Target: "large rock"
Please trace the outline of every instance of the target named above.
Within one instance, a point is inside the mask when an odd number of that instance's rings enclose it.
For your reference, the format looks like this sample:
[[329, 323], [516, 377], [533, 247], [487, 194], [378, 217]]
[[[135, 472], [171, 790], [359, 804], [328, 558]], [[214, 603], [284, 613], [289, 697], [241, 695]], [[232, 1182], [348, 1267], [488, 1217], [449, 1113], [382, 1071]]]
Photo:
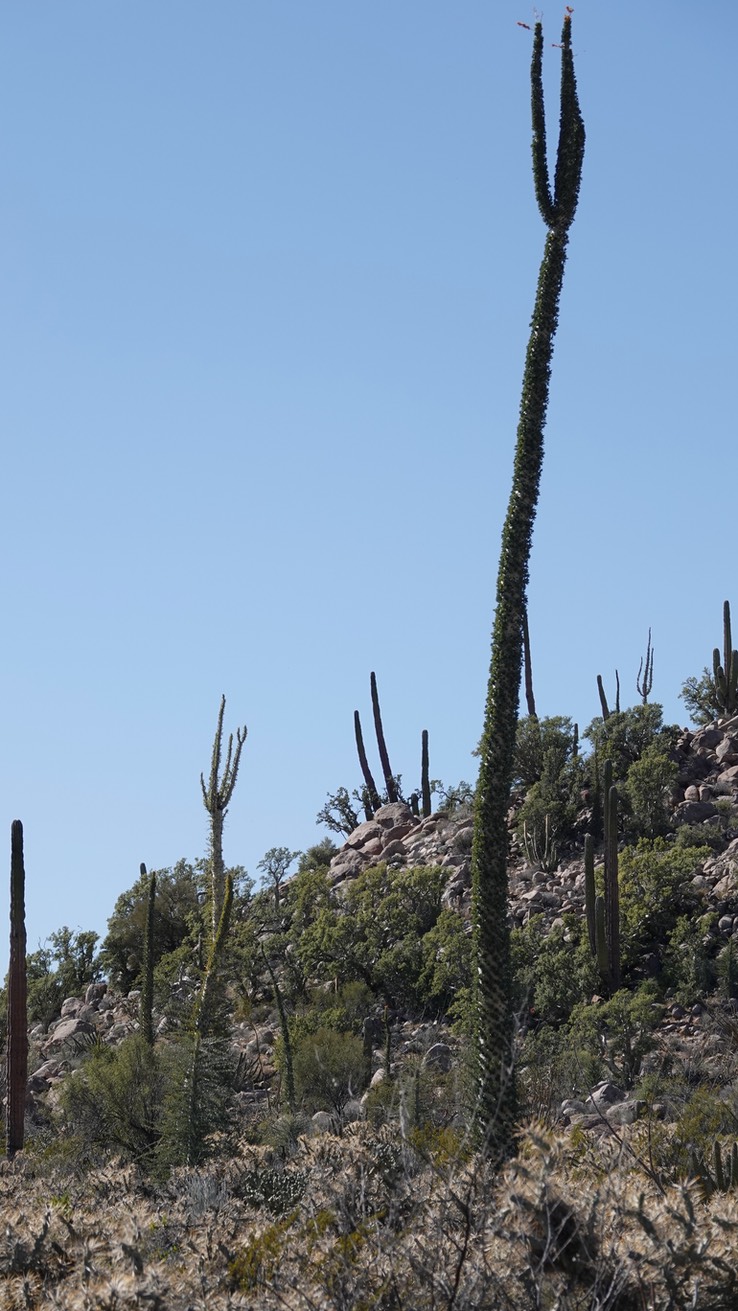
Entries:
[[334, 884], [349, 878], [353, 878], [360, 874], [367, 864], [367, 858], [359, 851], [344, 847], [332, 860], [329, 870], [330, 879]]
[[397, 802], [385, 805], [375, 812], [374, 821], [385, 829], [392, 829], [402, 824], [408, 824], [414, 827], [414, 818], [409, 807], [403, 803]]
[[61, 1021], [54, 1029], [44, 1045], [43, 1049], [44, 1053], [61, 1046], [67, 1041], [81, 1038], [87, 1035], [93, 1035], [96, 1031], [94, 1025], [85, 1020], [73, 1017]]
[[687, 800], [677, 806], [673, 814], [674, 821], [677, 825], [686, 824], [698, 824], [709, 818], [714, 817], [718, 812], [713, 802], [693, 800]]
[[345, 847], [359, 849], [374, 839], [382, 839], [384, 830], [381, 825], [374, 821], [368, 821], [359, 825], [351, 834], [347, 840]]

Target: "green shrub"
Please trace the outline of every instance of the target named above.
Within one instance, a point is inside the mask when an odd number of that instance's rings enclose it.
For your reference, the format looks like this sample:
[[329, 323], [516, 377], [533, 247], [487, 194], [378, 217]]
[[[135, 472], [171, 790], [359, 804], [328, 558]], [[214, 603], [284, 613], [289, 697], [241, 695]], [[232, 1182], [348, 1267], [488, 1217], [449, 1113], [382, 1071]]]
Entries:
[[330, 1109], [340, 1122], [347, 1103], [363, 1092], [364, 1058], [362, 1041], [350, 1033], [340, 1033], [332, 1029], [323, 1028], [301, 1037], [294, 1043], [293, 1062], [296, 1092], [307, 1110]]
[[721, 712], [721, 708], [718, 702], [714, 676], [706, 666], [700, 678], [692, 676], [685, 681], [679, 696], [684, 702], [693, 723], [700, 726], [708, 724], [718, 718]]
[[92, 1151], [120, 1153], [125, 1159], [149, 1165], [153, 1162], [160, 1137], [160, 1121], [164, 1092], [164, 1079], [157, 1055], [139, 1034], [133, 1034], [116, 1048], [100, 1045], [94, 1048], [85, 1063], [62, 1083], [60, 1102], [64, 1129], [75, 1138], [83, 1157]]
[[680, 915], [692, 912], [698, 903], [698, 894], [691, 882], [692, 875], [699, 870], [709, 854], [708, 847], [680, 847], [661, 838], [650, 840], [642, 839], [634, 846], [625, 848], [620, 854], [621, 949], [625, 969], [637, 967], [646, 952], [656, 951], [661, 955], [663, 941], [669, 937]]
[[716, 963], [714, 957], [715, 940], [708, 936], [708, 930], [717, 918], [714, 914], [707, 914], [696, 920], [690, 916], [680, 916], [671, 933], [664, 961], [665, 982], [673, 989], [676, 999], [689, 1007], [712, 990], [716, 979]]
[[520, 719], [517, 726], [513, 772], [513, 782], [528, 788], [541, 779], [547, 759], [556, 761], [556, 773], [560, 774], [565, 765], [573, 758], [575, 737], [573, 721], [569, 717], [559, 716], [540, 718], [527, 716]]
[[653, 745], [661, 752], [667, 751], [673, 744], [679, 732], [675, 726], [663, 726], [663, 709], [657, 702], [631, 707], [621, 712], [612, 713], [605, 721], [600, 717], [595, 718], [586, 729], [584, 735], [590, 742], [600, 762], [608, 759], [612, 762], [614, 782], [624, 782], [632, 765], [641, 758], [646, 750]]
[[653, 1049], [654, 1042], [653, 1033], [661, 1017], [661, 1010], [657, 1003], [658, 990], [654, 981], [647, 981], [632, 993], [623, 988], [606, 1002], [576, 1006], [571, 1015], [568, 1036], [574, 1045], [599, 1049], [603, 1063], [615, 1081], [627, 1088], [631, 1087], [638, 1073], [644, 1056]]
[[652, 742], [629, 768], [624, 790], [630, 806], [632, 820], [631, 827], [636, 834], [653, 837], [666, 832], [669, 820], [669, 796], [674, 786], [678, 773], [678, 766]]
[[522, 1112], [526, 1117], [553, 1124], [558, 1122], [561, 1102], [566, 1098], [586, 1096], [594, 1085], [604, 1076], [605, 1069], [598, 1046], [592, 1042], [591, 1032], [573, 1032], [566, 1026], [555, 1029], [547, 1024], [527, 1033], [524, 1041], [518, 1072], [518, 1089]]
[[563, 924], [546, 933], [542, 916], [533, 917], [524, 928], [514, 930], [511, 936], [512, 959], [515, 982], [515, 995], [518, 1008], [530, 1018], [556, 1026], [567, 1020], [574, 1006], [591, 996], [599, 984], [597, 969], [589, 948], [585, 924], [579, 916], [566, 915]]

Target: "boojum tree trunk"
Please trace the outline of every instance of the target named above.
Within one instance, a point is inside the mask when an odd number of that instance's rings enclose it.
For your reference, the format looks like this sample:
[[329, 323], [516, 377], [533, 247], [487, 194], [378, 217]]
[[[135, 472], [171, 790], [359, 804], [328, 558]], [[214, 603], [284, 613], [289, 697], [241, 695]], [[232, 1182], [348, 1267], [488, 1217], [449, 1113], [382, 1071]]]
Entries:
[[516, 1115], [513, 1051], [514, 1023], [508, 922], [507, 821], [519, 703], [524, 615], [532, 534], [538, 499], [551, 365], [569, 231], [576, 210], [584, 151], [584, 128], [578, 100], [571, 44], [571, 17], [568, 11], [563, 24], [560, 127], [553, 190], [550, 185], [547, 159], [542, 74], [543, 33], [540, 22], [535, 24], [531, 73], [533, 136], [533, 170], [537, 202], [548, 231], [540, 271], [525, 365], [511, 495], [502, 534], [490, 668], [476, 801], [472, 864], [475, 965], [475, 1002], [477, 1090], [476, 1121], [479, 1139], [490, 1156], [500, 1160], [512, 1152]]

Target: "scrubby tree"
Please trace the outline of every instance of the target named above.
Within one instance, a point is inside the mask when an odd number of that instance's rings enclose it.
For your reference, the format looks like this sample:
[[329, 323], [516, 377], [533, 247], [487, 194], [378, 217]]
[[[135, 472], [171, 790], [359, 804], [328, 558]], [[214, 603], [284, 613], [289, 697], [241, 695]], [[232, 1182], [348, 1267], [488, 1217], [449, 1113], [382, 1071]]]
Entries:
[[265, 883], [270, 886], [273, 892], [276, 910], [279, 910], [281, 890], [282, 885], [287, 875], [290, 865], [302, 854], [298, 851], [292, 852], [286, 846], [270, 848], [258, 863], [257, 868], [263, 875]]

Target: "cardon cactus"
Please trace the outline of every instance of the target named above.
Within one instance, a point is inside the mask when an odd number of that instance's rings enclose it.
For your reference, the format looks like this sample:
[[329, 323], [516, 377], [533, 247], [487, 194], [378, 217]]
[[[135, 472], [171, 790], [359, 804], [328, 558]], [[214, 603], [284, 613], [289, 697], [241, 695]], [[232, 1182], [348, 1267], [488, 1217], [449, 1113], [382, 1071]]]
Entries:
[[729, 602], [725, 600], [723, 611], [724, 642], [723, 649], [723, 664], [720, 663], [720, 651], [716, 647], [713, 652], [713, 669], [716, 701], [723, 715], [733, 715], [738, 709], [738, 652], [732, 649], [731, 619]]
[[[154, 918], [156, 887], [156, 876], [153, 872], [149, 878], [147, 893], [146, 917], [144, 929], [142, 975], [139, 1008], [139, 1018], [140, 1032], [149, 1046], [154, 1045], [153, 1016], [154, 966]], [[147, 877], [146, 865], [142, 863], [140, 867], [140, 874], [142, 879]]]
[[22, 823], [16, 819], [11, 826], [10, 929], [10, 954], [8, 980], [7, 1022], [8, 1026], [7, 1057], [6, 1151], [9, 1159], [23, 1148], [28, 1064], [26, 942], [25, 913], [25, 879]]

